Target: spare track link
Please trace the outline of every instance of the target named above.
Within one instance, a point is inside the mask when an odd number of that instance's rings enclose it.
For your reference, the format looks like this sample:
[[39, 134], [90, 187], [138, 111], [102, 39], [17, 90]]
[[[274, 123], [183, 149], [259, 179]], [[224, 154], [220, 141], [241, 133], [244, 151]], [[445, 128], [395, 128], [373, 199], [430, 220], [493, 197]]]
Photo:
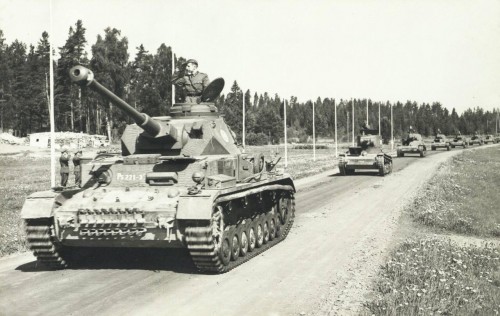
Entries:
[[[227, 272], [257, 256], [285, 239], [287, 236], [293, 224], [295, 215], [295, 202], [294, 195], [291, 191], [287, 196], [291, 201], [291, 209], [287, 220], [285, 224], [280, 226], [280, 234], [263, 244], [259, 248], [255, 247], [252, 251], [248, 251], [244, 256], [240, 256], [235, 260], [231, 260], [226, 266], [223, 262], [216, 248], [212, 234], [212, 229], [211, 224], [207, 226], [187, 226], [185, 232], [187, 247], [195, 265], [201, 272], [223, 273]], [[231, 232], [238, 231], [251, 225], [255, 225], [257, 221], [266, 218], [266, 212], [252, 219], [247, 219], [251, 222], [245, 224], [231, 225], [225, 228], [225, 232], [231, 234]]]
[[31, 219], [26, 221], [26, 229], [28, 246], [36, 257], [38, 262], [42, 263], [49, 268], [60, 269], [67, 267], [66, 261], [60, 256], [58, 248], [54, 243], [54, 238], [52, 234], [52, 224], [51, 219], [37, 219], [35, 220]]

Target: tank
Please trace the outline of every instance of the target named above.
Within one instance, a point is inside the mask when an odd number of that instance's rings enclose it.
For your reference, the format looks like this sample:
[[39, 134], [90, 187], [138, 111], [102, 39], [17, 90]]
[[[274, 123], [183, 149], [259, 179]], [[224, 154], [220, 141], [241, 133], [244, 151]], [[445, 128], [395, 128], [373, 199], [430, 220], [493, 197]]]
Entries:
[[392, 157], [382, 151], [382, 143], [379, 135], [378, 134], [378, 130], [374, 129], [362, 128], [359, 135], [357, 137], [357, 145], [350, 147], [348, 151], [339, 155], [339, 170], [341, 175], [350, 175], [354, 174], [356, 170], [376, 170], [380, 176], [384, 176], [392, 171]]
[[449, 151], [451, 147], [450, 140], [443, 134], [437, 134], [434, 139], [431, 145], [431, 150], [434, 151], [437, 149], [443, 148]]
[[474, 134], [469, 140], [469, 141], [468, 145], [471, 146], [475, 144], [479, 145], [480, 146], [484, 144], [484, 140], [482, 136], [477, 134]]
[[486, 135], [484, 138], [484, 144], [488, 144], [492, 143], [491, 144], [495, 143], [495, 138], [491, 133], [490, 135]]
[[83, 247], [187, 248], [196, 267], [203, 272], [223, 273], [256, 256], [285, 239], [293, 224], [295, 207], [294, 195], [295, 189], [292, 178], [275, 167], [279, 160], [266, 160], [263, 154], [248, 154], [236, 145], [234, 133], [225, 123], [213, 101], [220, 93], [224, 85], [223, 78], [216, 79], [208, 86], [196, 104], [178, 103], [171, 107], [170, 116], [152, 117], [139, 112], [97, 82], [89, 69], [77, 65], [69, 71], [71, 80], [78, 85], [90, 88], [111, 102], [136, 122], [126, 127], [121, 139], [121, 153], [101, 153], [82, 165], [82, 188], [57, 188], [32, 194], [25, 200], [21, 215], [26, 224], [27, 241], [37, 260], [54, 268], [64, 268], [71, 265], [76, 252]]
[[468, 141], [466, 137], [461, 135], [462, 134], [459, 134], [455, 136], [450, 142], [451, 147], [454, 148], [458, 146], [460, 147], [467, 148], [468, 144]]
[[421, 134], [415, 133], [410, 133], [402, 139], [401, 145], [398, 145], [397, 150], [397, 157], [403, 157], [407, 154], [417, 154], [421, 157], [426, 157], [426, 146], [422, 138]]

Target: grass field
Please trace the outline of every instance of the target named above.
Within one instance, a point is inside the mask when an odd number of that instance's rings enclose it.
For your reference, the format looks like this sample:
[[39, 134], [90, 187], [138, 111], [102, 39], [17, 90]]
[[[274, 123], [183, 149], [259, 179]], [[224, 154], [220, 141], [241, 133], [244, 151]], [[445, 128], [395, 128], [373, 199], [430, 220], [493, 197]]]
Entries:
[[[386, 264], [381, 267], [379, 276], [373, 286], [372, 299], [365, 304], [366, 315], [498, 315], [500, 311], [500, 240], [499, 236], [500, 214], [499, 210], [500, 198], [498, 187], [500, 183], [500, 149], [496, 147], [489, 149], [463, 152], [441, 167], [439, 171], [417, 197], [414, 203], [407, 207], [401, 221], [401, 227], [405, 227], [402, 236], [412, 236], [394, 247]], [[449, 234], [460, 234], [459, 238], [451, 238]], [[489, 239], [477, 242], [477, 236]]]
[[[25, 235], [23, 223], [20, 217], [20, 212], [25, 199], [30, 193], [50, 189], [50, 159], [46, 157], [35, 157], [27, 155], [24, 156], [3, 156], [0, 160], [0, 189], [3, 194], [0, 197], [0, 257], [13, 253], [26, 250]], [[334, 149], [322, 149], [316, 151], [316, 161], [313, 160], [312, 150], [295, 150], [291, 149], [288, 153], [288, 166], [286, 170], [295, 179], [322, 172], [333, 168], [336, 164]], [[263, 152], [267, 158], [276, 154], [283, 156], [277, 168], [284, 168], [284, 147], [271, 146], [248, 147], [246, 151], [252, 153]], [[73, 176], [70, 172], [69, 184], [73, 184]], [[60, 176], [57, 172], [57, 182]]]

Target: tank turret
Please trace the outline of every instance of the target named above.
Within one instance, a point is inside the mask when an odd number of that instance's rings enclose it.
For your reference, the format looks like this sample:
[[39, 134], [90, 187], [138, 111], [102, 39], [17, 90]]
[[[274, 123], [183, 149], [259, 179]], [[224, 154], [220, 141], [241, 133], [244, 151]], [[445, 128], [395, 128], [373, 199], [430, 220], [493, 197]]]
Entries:
[[85, 86], [95, 91], [117, 107], [134, 120], [136, 124], [132, 124], [127, 126], [122, 136], [122, 155], [143, 154], [150, 154], [157, 153], [164, 156], [193, 156], [210, 155], [241, 154], [240, 150], [236, 145], [234, 134], [219, 115], [217, 108], [212, 102], [202, 102], [215, 99], [224, 86], [224, 81], [220, 78], [216, 79], [209, 85], [198, 103], [182, 103], [174, 104], [170, 110], [170, 116], [156, 117], [152, 118], [148, 115], [140, 112], [100, 84], [95, 78], [92, 71], [82, 66], [76, 66], [70, 69], [70, 77], [73, 82], [81, 86]]

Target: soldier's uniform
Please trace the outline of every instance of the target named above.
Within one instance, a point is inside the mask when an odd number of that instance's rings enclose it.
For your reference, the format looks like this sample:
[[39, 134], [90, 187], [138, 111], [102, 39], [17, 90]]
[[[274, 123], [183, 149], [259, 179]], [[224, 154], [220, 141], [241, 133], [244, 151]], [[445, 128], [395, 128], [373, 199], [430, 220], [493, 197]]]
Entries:
[[[196, 71], [194, 74], [189, 75], [183, 71], [178, 71], [173, 74], [172, 79], [172, 83], [177, 86], [181, 88], [185, 97], [185, 102], [190, 103], [198, 103], [197, 101], [202, 94], [205, 88], [209, 85], [210, 81], [207, 74]], [[197, 61], [190, 59], [185, 63], [193, 63], [198, 65]]]
[[75, 184], [76, 186], [81, 187], [81, 169], [82, 171], [81, 162], [81, 149], [79, 152], [78, 150], [73, 159], [74, 168]]
[[61, 186], [64, 187], [68, 184], [67, 183], [69, 176], [69, 159], [70, 157], [67, 150], [65, 149], [64, 148], [59, 159], [60, 163], [60, 168], [61, 182]]

